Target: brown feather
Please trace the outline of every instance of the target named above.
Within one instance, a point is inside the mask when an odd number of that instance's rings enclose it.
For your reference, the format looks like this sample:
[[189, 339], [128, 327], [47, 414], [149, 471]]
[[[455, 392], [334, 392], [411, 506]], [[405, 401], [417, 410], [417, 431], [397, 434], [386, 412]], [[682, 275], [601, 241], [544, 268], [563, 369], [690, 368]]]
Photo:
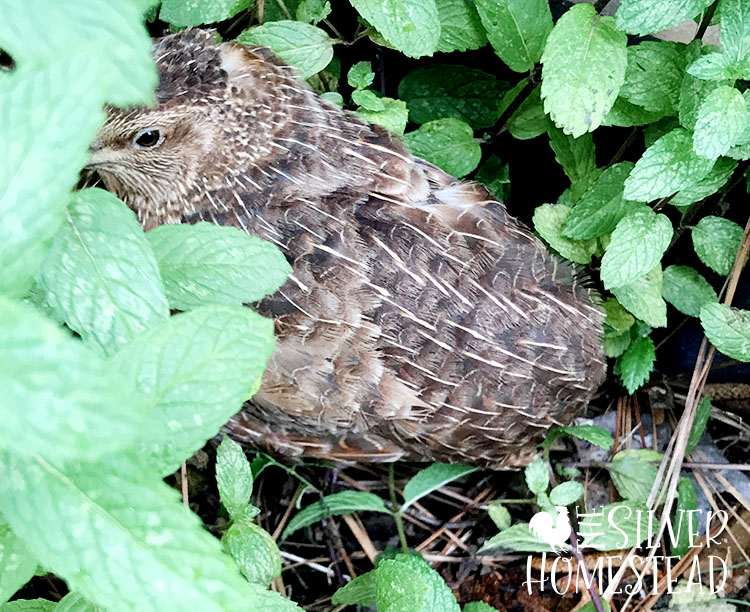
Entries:
[[[293, 266], [293, 275], [279, 291], [252, 307], [275, 320], [277, 346], [256, 396], [224, 429], [241, 440], [292, 457], [310, 456], [340, 461], [409, 459], [454, 461], [498, 468], [525, 463], [549, 427], [568, 423], [582, 412], [606, 374], [602, 347], [602, 317], [597, 298], [568, 263], [558, 260], [481, 185], [461, 182], [423, 160], [413, 157], [396, 137], [381, 128], [364, 123], [315, 95], [290, 69], [264, 49], [214, 43], [210, 32], [190, 30], [157, 40], [154, 52], [161, 78], [157, 109], [110, 109], [90, 162], [112, 190], [134, 209], [146, 229], [165, 223], [209, 222], [232, 225], [277, 244]], [[154, 125], [165, 133], [164, 143], [151, 151], [136, 150], [129, 144], [135, 132]]]

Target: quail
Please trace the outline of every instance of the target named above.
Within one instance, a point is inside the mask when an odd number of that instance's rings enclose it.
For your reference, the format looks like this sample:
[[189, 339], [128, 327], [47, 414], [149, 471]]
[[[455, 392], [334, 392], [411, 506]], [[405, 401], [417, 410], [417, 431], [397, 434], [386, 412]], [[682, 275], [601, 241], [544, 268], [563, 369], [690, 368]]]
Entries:
[[412, 155], [397, 137], [378, 125], [368, 124], [315, 94], [296, 73], [265, 48], [217, 42], [210, 31], [191, 29], [155, 40], [153, 53], [160, 77], [155, 107], [108, 108], [107, 119], [92, 146], [89, 166], [136, 214], [145, 231], [160, 224], [205, 222], [233, 226], [278, 245], [294, 271], [278, 292], [249, 307], [275, 321], [276, 347], [257, 393], [225, 427], [225, 432], [248, 445], [290, 458], [312, 457], [336, 461], [440, 460], [501, 469], [525, 464], [550, 426], [567, 424], [580, 415], [605, 377], [606, 364], [602, 349], [602, 314], [596, 294], [572, 265], [557, 258], [482, 185], [458, 180], [428, 162]]

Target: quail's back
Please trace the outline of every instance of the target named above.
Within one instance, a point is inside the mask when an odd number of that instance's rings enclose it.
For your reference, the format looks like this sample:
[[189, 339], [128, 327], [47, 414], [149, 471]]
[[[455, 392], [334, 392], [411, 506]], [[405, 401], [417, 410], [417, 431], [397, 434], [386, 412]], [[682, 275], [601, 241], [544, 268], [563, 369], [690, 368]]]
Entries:
[[207, 222], [234, 226], [277, 244], [292, 265], [293, 274], [278, 292], [251, 307], [275, 320], [277, 345], [257, 394], [226, 426], [226, 431], [244, 442], [286, 455], [357, 461], [387, 461], [399, 458], [452, 461], [494, 467], [523, 464], [548, 428], [579, 416], [606, 374], [601, 344], [602, 315], [596, 297], [570, 265], [557, 259], [481, 185], [460, 181], [409, 153], [396, 137], [379, 127], [365, 123], [314, 94], [291, 69], [262, 48], [247, 48], [235, 43], [215, 44], [207, 31], [191, 30], [156, 40], [154, 54], [160, 74], [157, 108], [111, 109], [92, 151], [91, 167], [135, 211], [146, 230], [158, 224]]

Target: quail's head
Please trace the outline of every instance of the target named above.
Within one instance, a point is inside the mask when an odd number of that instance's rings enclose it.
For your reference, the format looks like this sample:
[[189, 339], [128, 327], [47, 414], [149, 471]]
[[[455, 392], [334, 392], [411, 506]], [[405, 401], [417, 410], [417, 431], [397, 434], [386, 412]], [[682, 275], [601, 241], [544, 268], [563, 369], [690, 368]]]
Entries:
[[108, 119], [91, 148], [91, 155], [88, 167], [96, 170], [108, 188], [136, 209], [164, 206], [177, 195], [183, 197], [198, 185], [202, 169], [215, 147], [218, 128], [215, 121], [186, 104], [171, 108], [165, 107], [132, 109], [128, 112], [113, 109], [108, 112]]
[[[100, 175], [107, 188], [115, 193], [135, 210], [144, 225], [151, 225], [148, 219], [179, 220], [179, 213], [190, 212], [191, 204], [226, 180], [226, 171], [252, 162], [262, 148], [254, 145], [266, 138], [269, 125], [255, 109], [263, 101], [265, 76], [258, 57], [239, 45], [231, 43], [216, 44], [211, 33], [199, 29], [163, 38], [155, 43], [153, 55], [160, 75], [155, 107], [107, 108], [107, 118], [91, 148], [91, 154], [87, 167]], [[232, 157], [242, 158], [242, 164], [233, 163]]]

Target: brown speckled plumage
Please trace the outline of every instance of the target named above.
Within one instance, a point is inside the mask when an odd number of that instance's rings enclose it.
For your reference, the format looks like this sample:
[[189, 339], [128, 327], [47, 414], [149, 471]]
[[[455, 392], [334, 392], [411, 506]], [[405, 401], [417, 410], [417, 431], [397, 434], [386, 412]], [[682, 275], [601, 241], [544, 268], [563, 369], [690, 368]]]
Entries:
[[[136, 213], [146, 229], [165, 223], [209, 222], [235, 226], [277, 244], [293, 266], [293, 275], [277, 293], [252, 307], [276, 321], [277, 346], [257, 395], [225, 428], [239, 440], [286, 455], [351, 460], [433, 459], [497, 467], [523, 464], [549, 426], [568, 423], [581, 413], [606, 374], [601, 345], [601, 315], [594, 296], [569, 265], [557, 259], [481, 185], [458, 181], [429, 163], [411, 156], [400, 141], [382, 128], [364, 123], [313, 94], [291, 70], [264, 49], [213, 43], [212, 34], [194, 29], [158, 40], [154, 47], [161, 80], [156, 109], [112, 109], [93, 148], [91, 166]], [[148, 151], [133, 147], [134, 135], [147, 128], [158, 128], [164, 141]]]

